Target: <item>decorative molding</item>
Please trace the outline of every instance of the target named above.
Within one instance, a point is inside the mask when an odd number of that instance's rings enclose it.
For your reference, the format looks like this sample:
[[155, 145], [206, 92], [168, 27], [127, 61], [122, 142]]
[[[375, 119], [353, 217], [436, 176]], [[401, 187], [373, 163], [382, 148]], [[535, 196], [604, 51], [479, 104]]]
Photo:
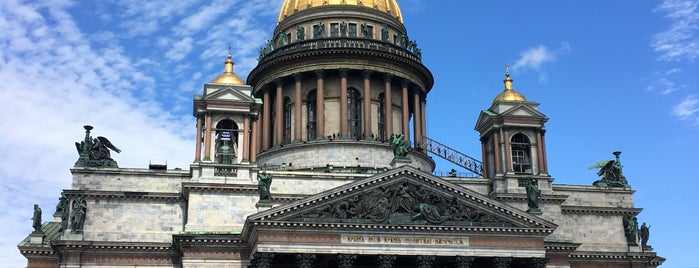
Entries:
[[561, 205], [561, 214], [582, 214], [605, 215], [620, 215], [624, 216], [628, 215], [635, 216], [639, 214], [643, 209], [641, 208], [628, 208], [606, 207], [580, 206], [571, 206]]

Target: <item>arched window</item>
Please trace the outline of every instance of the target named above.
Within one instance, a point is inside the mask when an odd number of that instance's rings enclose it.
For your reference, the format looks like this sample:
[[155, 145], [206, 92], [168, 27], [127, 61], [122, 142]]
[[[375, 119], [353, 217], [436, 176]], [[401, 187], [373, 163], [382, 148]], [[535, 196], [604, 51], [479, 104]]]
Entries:
[[284, 99], [283, 108], [284, 108], [283, 115], [283, 141], [286, 145], [287, 144], [291, 143], [291, 100], [288, 96]]
[[317, 99], [316, 94], [316, 90], [313, 90], [308, 93], [306, 101], [307, 103], [307, 139], [312, 140], [316, 139], [316, 103]]
[[529, 140], [527, 136], [521, 133], [519, 133], [514, 135], [511, 139], [511, 146], [512, 158], [513, 172], [521, 174], [532, 174], [531, 149], [531, 145]]
[[349, 138], [354, 139], [360, 139], [362, 132], [362, 118], [361, 95], [357, 89], [352, 88], [347, 90], [348, 112], [348, 132]]
[[216, 143], [215, 158], [217, 163], [226, 164], [232, 164], [236, 158], [237, 146], [238, 129], [236, 123], [229, 119], [225, 119], [216, 124]]
[[378, 127], [378, 140], [381, 141], [385, 141], [386, 139], [386, 133], [385, 129], [386, 119], [387, 116], [390, 116], [390, 111], [386, 106], [385, 99], [385, 95], [384, 93], [380, 93], [378, 97], [377, 111], [378, 115], [377, 121]]

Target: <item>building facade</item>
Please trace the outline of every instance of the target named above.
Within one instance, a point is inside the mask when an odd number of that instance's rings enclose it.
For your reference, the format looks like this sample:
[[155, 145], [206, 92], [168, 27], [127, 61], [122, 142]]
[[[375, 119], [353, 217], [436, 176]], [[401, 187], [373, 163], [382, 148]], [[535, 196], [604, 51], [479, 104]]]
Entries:
[[149, 169], [119, 168], [108, 152], [115, 149], [104, 137], [92, 138], [92, 126], [85, 126], [85, 140], [77, 144], [81, 156], [73, 169], [72, 188], [63, 190], [53, 221], [43, 223], [18, 246], [31, 267], [508, 267], [656, 267], [664, 262], [647, 244], [647, 229], [639, 228], [635, 218], [642, 210], [633, 205], [633, 192], [621, 173], [620, 154], [600, 167], [601, 180], [592, 185], [557, 185], [548, 173], [545, 138], [547, 116], [537, 110], [537, 105], [515, 90], [508, 72], [505, 76], [504, 89], [478, 117], [475, 128], [480, 134], [482, 161], [470, 161], [464, 166], [478, 175], [474, 177], [432, 176], [435, 164], [427, 152], [462, 165], [465, 159], [447, 156], [447, 148], [426, 136], [426, 98], [435, 80], [422, 61], [420, 48], [409, 38], [396, 0], [285, 0], [272, 38], [260, 51], [259, 65], [244, 80], [235, 73], [231, 55], [224, 61], [224, 72], [203, 86], [202, 94], [194, 97], [193, 114], [197, 121], [194, 160], [189, 170], [168, 169], [165, 165], [151, 164]]

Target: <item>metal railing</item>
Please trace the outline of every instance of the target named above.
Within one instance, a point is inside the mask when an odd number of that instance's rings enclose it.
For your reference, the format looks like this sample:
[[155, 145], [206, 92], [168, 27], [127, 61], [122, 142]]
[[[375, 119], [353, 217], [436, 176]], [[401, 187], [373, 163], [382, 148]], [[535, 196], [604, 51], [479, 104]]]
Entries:
[[425, 137], [424, 144], [423, 148], [429, 152], [444, 159], [468, 170], [479, 176], [483, 177], [483, 171], [482, 162], [477, 160], [474, 158], [464, 154], [432, 139]]

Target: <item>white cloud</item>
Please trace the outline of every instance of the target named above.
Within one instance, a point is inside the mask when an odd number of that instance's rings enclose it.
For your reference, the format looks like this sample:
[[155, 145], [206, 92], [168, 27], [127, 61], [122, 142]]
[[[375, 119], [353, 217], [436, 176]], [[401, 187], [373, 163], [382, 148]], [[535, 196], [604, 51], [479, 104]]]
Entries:
[[699, 97], [692, 95], [688, 96], [673, 108], [673, 114], [681, 119], [691, 121], [696, 124], [699, 124]]
[[183, 59], [192, 49], [193, 45], [193, 39], [189, 37], [186, 37], [175, 43], [171, 45], [170, 49], [165, 55], [168, 60], [178, 61]]
[[553, 51], [543, 45], [532, 47], [520, 53], [520, 57], [516, 60], [514, 65], [512, 65], [512, 70], [517, 71], [525, 72], [528, 70], [535, 70], [539, 75], [538, 82], [546, 82], [548, 78], [548, 74], [541, 68], [545, 64], [555, 62], [559, 56], [567, 53], [571, 51], [571, 47], [569, 43], [565, 42], [562, 42], [560, 47]]
[[663, 95], [667, 95], [676, 91], [682, 88], [684, 86], [680, 86], [676, 85], [676, 83], [669, 79], [665, 77], [660, 77], [662, 78], [657, 79], [654, 83], [646, 87], [647, 90], [653, 92], [658, 92]]
[[161, 104], [142, 94], [142, 90], [154, 87], [155, 79], [150, 75], [137, 67], [143, 65], [148, 66], [148, 61], [134, 61], [118, 47], [95, 47], [78, 28], [63, 4], [57, 6], [52, 2], [44, 6], [34, 3], [27, 4], [4, 0], [0, 5], [0, 29], [4, 34], [0, 36], [0, 85], [0, 93], [6, 101], [0, 108], [0, 130], [3, 134], [0, 144], [0, 176], [2, 187], [0, 197], [0, 220], [3, 224], [0, 257], [10, 267], [26, 266], [26, 260], [18, 252], [16, 244], [30, 232], [31, 226], [29, 221], [32, 205], [37, 202], [43, 208], [45, 221], [49, 218], [61, 189], [70, 187], [71, 175], [68, 171], [78, 157], [73, 142], [83, 137], [82, 124], [95, 125], [94, 135], [106, 136], [124, 151], [113, 156], [123, 167], [146, 167], [149, 159], [167, 159], [171, 166], [187, 167], [193, 157], [187, 149], [193, 145], [191, 118], [172, 114], [162, 109]]
[[7, 0], [0, 2], [0, 88], [0, 94], [6, 102], [0, 107], [0, 152], [0, 198], [0, 220], [3, 224], [0, 245], [0, 258], [7, 267], [24, 267], [27, 260], [19, 254], [16, 244], [31, 232], [32, 204], [39, 203], [44, 212], [44, 221], [49, 219], [61, 190], [70, 187], [71, 177], [69, 170], [78, 158], [73, 142], [81, 140], [84, 134], [83, 125], [94, 125], [93, 136], [105, 136], [123, 151], [112, 155], [122, 167], [146, 167], [150, 159], [167, 160], [169, 167], [187, 168], [194, 158], [194, 120], [191, 115], [191, 96], [201, 93], [201, 85], [222, 71], [228, 44], [231, 44], [236, 73], [247, 74], [257, 63], [257, 50], [271, 34], [281, 0], [222, 1], [226, 11], [214, 10], [212, 5], [199, 0], [183, 1], [166, 0], [98, 2], [102, 9], [113, 13], [98, 15], [106, 28], [90, 24], [91, 33], [82, 33], [78, 21], [67, 11], [74, 11], [82, 3], [58, 0], [42, 2], [34, 1]]
[[651, 44], [654, 50], [660, 54], [658, 59], [662, 61], [668, 61], [693, 60], [699, 57], [699, 0], [665, 0], [657, 7], [656, 11], [664, 13], [665, 17], [671, 21], [669, 28], [664, 31], [654, 35]]
[[542, 45], [538, 45], [540, 46], [530, 48], [520, 53], [520, 57], [515, 63], [512, 67], [515, 69], [521, 69], [519, 70], [528, 69], [533, 69], [538, 70], [543, 63], [550, 62], [554, 61], [556, 58], [554, 54], [546, 47]]

